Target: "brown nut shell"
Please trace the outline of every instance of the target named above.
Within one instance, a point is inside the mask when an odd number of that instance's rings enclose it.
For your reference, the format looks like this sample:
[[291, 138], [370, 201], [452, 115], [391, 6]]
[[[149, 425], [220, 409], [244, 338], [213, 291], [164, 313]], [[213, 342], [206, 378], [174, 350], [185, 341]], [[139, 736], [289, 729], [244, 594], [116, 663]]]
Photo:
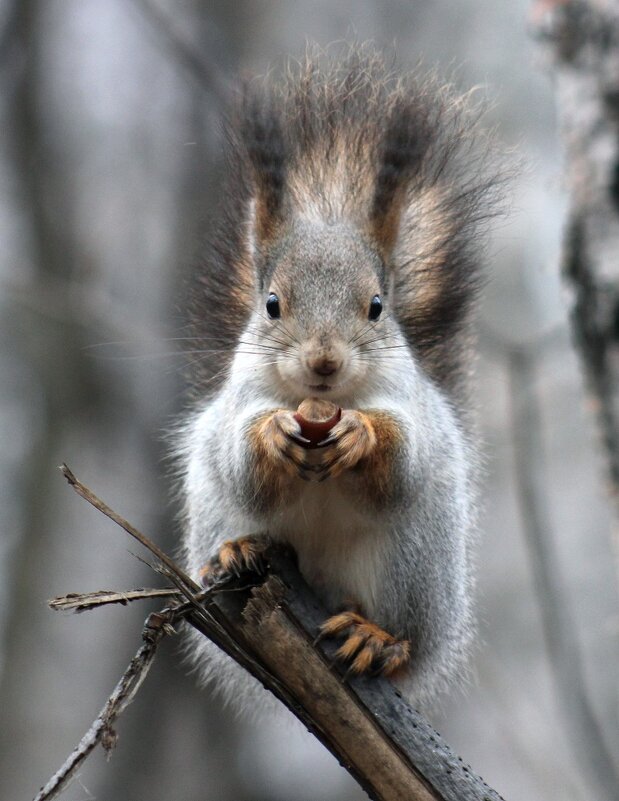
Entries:
[[310, 398], [305, 400], [300, 404], [294, 417], [301, 426], [301, 435], [311, 442], [305, 447], [309, 449], [316, 448], [318, 444], [328, 436], [329, 432], [337, 422], [341, 419], [342, 409], [331, 402], [319, 399]]

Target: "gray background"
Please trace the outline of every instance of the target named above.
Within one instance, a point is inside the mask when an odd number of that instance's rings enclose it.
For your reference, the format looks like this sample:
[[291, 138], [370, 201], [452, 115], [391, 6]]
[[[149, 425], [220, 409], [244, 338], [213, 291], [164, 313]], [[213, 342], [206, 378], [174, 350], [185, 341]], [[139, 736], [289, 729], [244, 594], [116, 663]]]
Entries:
[[[0, 233], [0, 710], [0, 799], [29, 799], [71, 750], [98, 711], [136, 648], [147, 605], [64, 617], [46, 610], [45, 599], [68, 591], [152, 585], [152, 573], [127, 552], [138, 547], [68, 490], [55, 466], [65, 459], [82, 479], [126, 517], [171, 551], [179, 537], [162, 435], [183, 405], [183, 336], [182, 281], [199, 249], [200, 234], [217, 203], [220, 104], [168, 37], [170, 32], [223, 78], [260, 71], [302, 51], [306, 40], [372, 39], [380, 46], [394, 47], [403, 65], [424, 61], [466, 88], [478, 84], [491, 104], [488, 121], [525, 165], [514, 185], [511, 213], [495, 227], [491, 250], [491, 278], [482, 307], [477, 392], [486, 456], [479, 555], [478, 604], [481, 628], [472, 687], [443, 701], [431, 720], [458, 752], [508, 799], [591, 799], [589, 780], [574, 754], [549, 662], [514, 474], [511, 353], [517, 346], [535, 361], [534, 399], [541, 407], [540, 455], [535, 456], [547, 518], [544, 535], [556, 547], [564, 602], [574, 621], [571, 637], [580, 649], [589, 698], [611, 752], [618, 753], [617, 670], [619, 624], [612, 525], [605, 487], [604, 464], [569, 335], [565, 302], [558, 277], [561, 225], [565, 209], [551, 80], [527, 29], [528, 3], [472, 0], [326, 2], [262, 1], [153, 3], [167, 21], [163, 28], [139, 0], [7, 0], [0, 4]], [[297, 725], [235, 719], [216, 699], [197, 689], [180, 657], [180, 644], [168, 642], [137, 699], [118, 724], [119, 744], [110, 765], [97, 751], [63, 797], [72, 801], [176, 800], [331, 801], [364, 797], [330, 755]]]

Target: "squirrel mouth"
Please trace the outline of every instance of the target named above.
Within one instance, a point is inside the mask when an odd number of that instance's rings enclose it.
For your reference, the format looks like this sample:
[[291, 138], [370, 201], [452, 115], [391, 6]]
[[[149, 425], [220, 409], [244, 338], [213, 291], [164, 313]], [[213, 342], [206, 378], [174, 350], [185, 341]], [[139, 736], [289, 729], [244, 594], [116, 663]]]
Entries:
[[321, 384], [317, 385], [310, 385], [310, 389], [322, 392], [330, 390], [334, 388], [332, 385], [326, 384]]

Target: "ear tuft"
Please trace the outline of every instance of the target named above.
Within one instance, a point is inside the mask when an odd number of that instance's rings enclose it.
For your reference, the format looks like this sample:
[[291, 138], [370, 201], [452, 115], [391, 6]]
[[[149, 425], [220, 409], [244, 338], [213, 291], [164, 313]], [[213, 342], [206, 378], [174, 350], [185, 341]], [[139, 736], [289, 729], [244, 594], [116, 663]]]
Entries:
[[281, 121], [270, 93], [260, 94], [246, 92], [243, 113], [243, 125], [241, 136], [252, 171], [255, 194], [255, 236], [257, 245], [262, 245], [272, 239], [282, 218], [282, 213], [286, 172], [286, 159], [284, 139]]
[[383, 253], [383, 257], [388, 261], [396, 242], [402, 209], [407, 202], [407, 190], [412, 181], [420, 174], [431, 144], [432, 127], [430, 123], [427, 105], [412, 103], [410, 97], [396, 95], [390, 109], [379, 153], [379, 162], [370, 219], [372, 233]]

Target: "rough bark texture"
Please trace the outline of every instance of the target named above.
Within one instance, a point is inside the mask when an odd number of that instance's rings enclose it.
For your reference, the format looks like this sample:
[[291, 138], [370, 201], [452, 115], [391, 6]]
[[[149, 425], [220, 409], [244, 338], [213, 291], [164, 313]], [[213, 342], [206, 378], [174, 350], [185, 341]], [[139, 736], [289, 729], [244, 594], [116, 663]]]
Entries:
[[[343, 670], [334, 664], [337, 642], [325, 640], [314, 646], [313, 641], [327, 615], [288, 557], [276, 551], [270, 559], [270, 574], [264, 583], [246, 590], [219, 593], [206, 601], [205, 606], [221, 625], [252, 659], [246, 665], [323, 743], [358, 781], [371, 798], [382, 801], [499, 801], [501, 797], [456, 756], [438, 734], [402, 697], [394, 685], [383, 679], [362, 677], [343, 678]], [[190, 614], [188, 621], [200, 630], [204, 630], [201, 619]], [[206, 635], [217, 641], [211, 630]]]

